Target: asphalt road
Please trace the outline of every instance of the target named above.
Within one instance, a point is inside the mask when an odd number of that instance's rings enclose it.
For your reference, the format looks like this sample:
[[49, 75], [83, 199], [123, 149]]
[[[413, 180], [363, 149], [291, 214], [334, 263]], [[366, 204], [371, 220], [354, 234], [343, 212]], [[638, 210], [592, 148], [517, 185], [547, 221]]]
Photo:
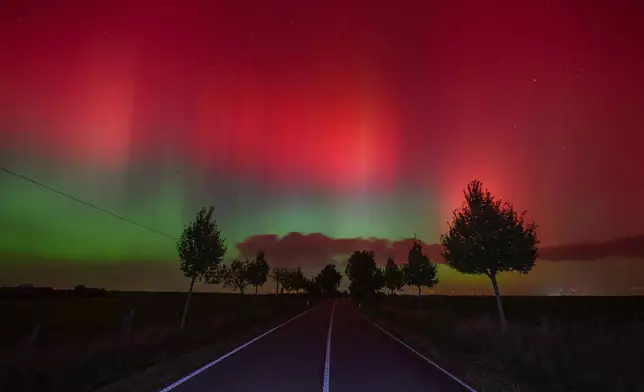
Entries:
[[324, 303], [270, 332], [233, 353], [215, 361], [197, 374], [188, 375], [173, 386], [166, 388], [163, 392], [201, 392], [214, 391], [237, 392], [268, 391], [291, 392], [347, 392], [351, 391], [386, 392], [396, 391], [467, 392], [474, 391], [460, 383], [421, 357], [367, 320], [345, 300]]

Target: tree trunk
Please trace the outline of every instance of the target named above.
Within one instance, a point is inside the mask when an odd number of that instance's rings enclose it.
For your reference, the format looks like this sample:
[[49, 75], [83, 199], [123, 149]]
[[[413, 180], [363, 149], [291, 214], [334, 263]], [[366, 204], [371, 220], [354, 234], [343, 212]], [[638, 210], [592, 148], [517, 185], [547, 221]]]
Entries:
[[494, 275], [490, 275], [494, 291], [496, 301], [500, 319], [502, 330], [504, 333], [507, 329], [507, 324], [502, 303], [499, 290], [498, 285], [496, 278], [496, 274], [492, 274]]
[[418, 292], [419, 304], [419, 308], [422, 309], [423, 307], [421, 292], [421, 287], [422, 286], [418, 285]]
[[185, 323], [189, 306], [190, 301], [196, 277], [197, 276], [193, 276], [191, 280], [189, 292], [186, 300], [182, 317], [180, 326], [180, 330], [183, 330]]
[[255, 288], [255, 295], [258, 295], [258, 287], [260, 286], [256, 285]]
[[276, 289], [275, 294], [278, 295], [279, 293], [279, 280], [276, 280]]
[[239, 290], [242, 295], [246, 294], [244, 292], [244, 288], [241, 286], [239, 286]]

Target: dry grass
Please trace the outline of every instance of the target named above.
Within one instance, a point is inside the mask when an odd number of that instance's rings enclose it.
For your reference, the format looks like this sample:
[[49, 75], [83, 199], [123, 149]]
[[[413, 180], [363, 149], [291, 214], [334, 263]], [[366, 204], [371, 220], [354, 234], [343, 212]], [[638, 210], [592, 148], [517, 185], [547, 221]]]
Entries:
[[[609, 391], [614, 392], [643, 390], [639, 379], [644, 357], [644, 329], [642, 299], [622, 298], [567, 298], [563, 300], [556, 298], [510, 298], [506, 300], [511, 317], [508, 331], [503, 335], [496, 317], [477, 306], [488, 300], [493, 306], [493, 298], [466, 298], [446, 297], [425, 299], [425, 311], [414, 310], [410, 298], [386, 299], [378, 309], [369, 312], [370, 316], [387, 329], [423, 352], [483, 392], [510, 391], [532, 392], [541, 391]], [[615, 308], [622, 309], [622, 313], [615, 313]], [[566, 306], [570, 307], [569, 313], [564, 311]]]
[[[207, 345], [219, 344], [233, 338], [245, 329], [293, 314], [304, 308], [304, 299], [292, 296], [245, 296], [222, 294], [203, 294], [194, 296], [185, 330], [178, 331], [179, 318], [185, 294], [126, 293], [121, 295], [87, 299], [69, 298], [0, 301], [0, 310], [5, 316], [1, 324], [0, 390], [21, 391], [88, 391], [143, 370], [151, 366], [180, 356]], [[120, 326], [129, 308], [135, 311], [134, 321], [130, 333], [125, 334]], [[25, 351], [25, 344], [35, 324], [41, 324], [41, 331], [30, 351]]]

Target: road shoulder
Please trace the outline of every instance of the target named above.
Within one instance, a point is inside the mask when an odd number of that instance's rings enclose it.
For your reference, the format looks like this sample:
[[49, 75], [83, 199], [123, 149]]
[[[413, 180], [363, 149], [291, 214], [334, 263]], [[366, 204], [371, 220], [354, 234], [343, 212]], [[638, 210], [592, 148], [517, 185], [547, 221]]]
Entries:
[[96, 390], [96, 392], [126, 392], [130, 391], [145, 392], [157, 391], [198, 369], [213, 360], [231, 351], [277, 326], [306, 311], [308, 309], [300, 309], [240, 330], [226, 336], [220, 340], [204, 347], [162, 362], [126, 378], [111, 383]]

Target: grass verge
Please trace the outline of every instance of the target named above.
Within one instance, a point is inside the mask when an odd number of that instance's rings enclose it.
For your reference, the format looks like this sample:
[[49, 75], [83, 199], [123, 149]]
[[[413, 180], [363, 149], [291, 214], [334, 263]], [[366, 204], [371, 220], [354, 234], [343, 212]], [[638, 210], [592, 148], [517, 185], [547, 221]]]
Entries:
[[496, 318], [482, 315], [472, 316], [457, 309], [450, 312], [437, 311], [427, 306], [425, 311], [386, 302], [377, 307], [364, 310], [365, 315], [391, 333], [481, 392], [530, 392], [609, 391], [613, 392], [642, 390], [640, 377], [641, 365], [644, 361], [644, 323], [639, 319], [613, 320], [583, 320], [555, 318], [534, 315], [532, 323], [525, 318], [520, 322], [511, 321], [507, 333], [502, 333]]
[[[83, 318], [70, 313], [43, 324], [58, 340], [52, 343], [51, 338], [34, 345], [31, 353], [4, 359], [0, 376], [0, 389], [15, 392], [51, 392], [55, 391], [82, 392], [100, 389], [104, 391], [150, 391], [155, 390], [179, 378], [204, 363], [230, 350], [273, 326], [277, 325], [305, 309], [304, 299], [294, 296], [277, 297], [273, 296], [231, 296], [211, 294], [207, 300], [212, 305], [204, 316], [204, 306], [198, 313], [192, 308], [185, 330], [178, 331], [178, 319], [172, 323], [147, 322], [143, 320], [126, 335], [121, 332], [97, 334], [90, 339], [87, 335], [80, 338], [62, 332], [64, 318], [71, 324], [82, 322]], [[56, 304], [62, 312], [70, 306], [64, 303]], [[105, 312], [109, 312], [110, 300], [103, 303]], [[93, 313], [101, 313], [100, 307], [95, 307]], [[100, 305], [101, 301], [94, 301], [93, 305]], [[99, 316], [87, 318], [95, 321]], [[72, 308], [77, 309], [79, 304], [73, 304]]]

